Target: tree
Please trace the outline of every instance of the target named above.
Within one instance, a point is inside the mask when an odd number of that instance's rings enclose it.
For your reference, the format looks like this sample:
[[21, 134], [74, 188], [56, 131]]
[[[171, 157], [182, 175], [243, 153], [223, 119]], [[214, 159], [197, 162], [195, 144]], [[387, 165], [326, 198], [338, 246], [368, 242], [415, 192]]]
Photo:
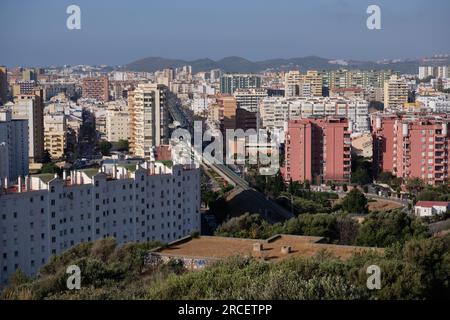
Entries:
[[46, 149], [44, 151], [43, 160], [42, 158], [42, 163], [45, 164], [50, 163], [52, 159], [51, 158], [50, 152]]
[[343, 210], [349, 213], [366, 213], [368, 212], [367, 199], [363, 193], [356, 188], [353, 188], [345, 197], [342, 201], [341, 205]]
[[365, 185], [371, 183], [372, 181], [372, 162], [365, 160], [363, 157], [359, 156], [352, 159], [352, 169], [351, 182], [354, 183], [361, 185]]
[[50, 173], [54, 174], [55, 173], [60, 174], [62, 173], [62, 169], [60, 168], [55, 164], [50, 162], [50, 163], [43, 164], [40, 171], [42, 173]]
[[129, 149], [129, 142], [128, 140], [124, 140], [122, 139], [118, 141], [117, 146], [117, 150], [120, 151], [128, 151]]
[[398, 242], [402, 244], [411, 239], [420, 239], [428, 237], [428, 227], [416, 218], [398, 210], [390, 212], [381, 212], [371, 213], [364, 221], [361, 226], [357, 240], [357, 245], [370, 246], [386, 247]]
[[424, 181], [422, 179], [415, 177], [413, 178], [411, 178], [406, 181], [406, 187], [408, 191], [413, 193], [417, 196], [418, 193], [424, 189], [425, 185]]
[[100, 151], [104, 157], [110, 155], [110, 151], [112, 147], [112, 144], [108, 141], [101, 141], [98, 145], [99, 149], [100, 147]]

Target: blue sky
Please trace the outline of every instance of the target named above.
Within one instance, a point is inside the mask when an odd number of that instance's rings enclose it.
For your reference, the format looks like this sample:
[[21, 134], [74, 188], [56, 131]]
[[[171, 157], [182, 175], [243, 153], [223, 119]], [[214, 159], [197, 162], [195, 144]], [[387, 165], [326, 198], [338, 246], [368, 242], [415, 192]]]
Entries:
[[[21, 65], [40, 66], [71, 64], [124, 64], [143, 57], [152, 56], [186, 59], [209, 58], [218, 59], [235, 54], [251, 60], [297, 57], [315, 55], [330, 58], [341, 58], [367, 60], [390, 58], [419, 57], [440, 53], [450, 53], [450, 0], [392, 0], [388, 1], [372, 0], [270, 0], [122, 0], [0, 0], [0, 63], [9, 66]], [[378, 4], [381, 9], [382, 30], [367, 30], [366, 25], [366, 7], [371, 4]], [[71, 4], [80, 5], [82, 30], [67, 30], [66, 25], [66, 7]]]

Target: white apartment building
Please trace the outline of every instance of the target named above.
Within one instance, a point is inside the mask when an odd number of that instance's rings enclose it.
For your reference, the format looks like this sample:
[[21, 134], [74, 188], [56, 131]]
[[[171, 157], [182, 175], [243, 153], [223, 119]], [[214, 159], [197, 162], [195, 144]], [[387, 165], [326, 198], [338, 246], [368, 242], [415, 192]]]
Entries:
[[419, 102], [422, 106], [424, 108], [429, 110], [433, 112], [439, 113], [444, 112], [442, 113], [450, 112], [450, 99], [449, 101], [446, 95], [440, 95], [438, 96], [417, 96], [416, 98], [416, 102]]
[[192, 98], [190, 108], [194, 113], [195, 114], [203, 114], [207, 112], [208, 110], [208, 106], [213, 103], [215, 102], [214, 96], [206, 94], [207, 93], [194, 93], [193, 96], [193, 100]]
[[0, 228], [1, 232], [0, 247], [0, 283], [4, 285], [10, 276], [18, 267], [29, 276], [37, 275], [40, 267], [52, 257], [80, 243], [113, 236], [119, 244], [155, 240], [169, 242], [200, 230], [200, 171], [192, 167], [176, 165], [169, 168], [160, 163], [146, 163], [141, 166], [137, 165], [135, 171], [115, 166], [111, 173], [90, 170], [71, 172], [69, 176], [64, 175], [62, 179], [51, 175], [44, 175], [19, 179], [19, 184], [13, 188], [0, 188]]
[[419, 79], [426, 79], [427, 77], [434, 76], [434, 67], [430, 66], [419, 66]]
[[130, 135], [129, 124], [129, 116], [128, 112], [121, 111], [115, 110], [108, 110], [106, 113], [106, 136], [108, 141], [113, 142], [117, 142], [120, 140], [128, 140]]
[[260, 101], [268, 96], [266, 89], [260, 88], [250, 88], [246, 89], [235, 89], [234, 96], [236, 99], [237, 104], [239, 108], [244, 109], [250, 112], [257, 112]]
[[43, 107], [41, 98], [35, 95], [20, 95], [15, 100], [14, 104], [7, 103], [6, 106], [10, 108], [12, 112], [12, 119], [19, 120], [28, 120], [28, 132], [29, 136], [28, 140], [29, 146], [28, 148], [29, 152], [29, 160], [32, 162], [38, 162], [42, 160], [44, 149], [44, 140]]
[[450, 76], [450, 72], [449, 74], [450, 69], [448, 65], [442, 65], [440, 66], [420, 66], [419, 69], [419, 79], [424, 79], [428, 77], [434, 77], [443, 79], [444, 78], [449, 78]]
[[6, 179], [8, 184], [16, 180], [20, 176], [28, 175], [28, 120], [12, 120], [11, 115], [11, 111], [5, 108], [0, 108], [0, 180], [3, 185]]
[[289, 120], [319, 116], [340, 116], [348, 118], [351, 124], [351, 130], [354, 132], [368, 132], [370, 129], [370, 122], [367, 101], [359, 98], [348, 99], [341, 97], [329, 98], [331, 97], [317, 98], [295, 98], [269, 97], [262, 100], [260, 106], [260, 115], [262, 127], [268, 130], [278, 130], [285, 131]]
[[261, 127], [269, 131], [274, 132], [279, 132], [282, 134], [278, 136], [279, 142], [284, 142], [284, 131], [287, 130], [287, 124], [290, 119], [295, 119], [301, 117], [301, 99], [278, 97], [269, 97], [261, 100], [259, 108], [260, 108], [260, 115]]

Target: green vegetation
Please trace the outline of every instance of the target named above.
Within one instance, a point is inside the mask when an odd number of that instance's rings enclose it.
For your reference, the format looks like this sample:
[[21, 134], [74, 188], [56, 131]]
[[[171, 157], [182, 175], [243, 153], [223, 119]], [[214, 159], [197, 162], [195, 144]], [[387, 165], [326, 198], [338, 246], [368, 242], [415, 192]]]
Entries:
[[[158, 276], [154, 274], [147, 275], [147, 270], [144, 264], [144, 258], [149, 249], [160, 246], [159, 242], [140, 243], [117, 246], [114, 239], [109, 238], [100, 240], [94, 243], [82, 243], [59, 255], [53, 257], [50, 262], [42, 267], [39, 278], [32, 281], [28, 279], [19, 271], [15, 273], [9, 287], [2, 292], [1, 299], [38, 299], [51, 298], [100, 299], [131, 299], [144, 296], [147, 290], [141, 286], [142, 282], [151, 281], [152, 276]], [[82, 290], [68, 291], [66, 285], [67, 274], [65, 269], [70, 265], [78, 265], [82, 271]], [[164, 269], [159, 271], [163, 273]]]
[[122, 139], [118, 141], [116, 146], [118, 151], [125, 152], [123, 151], [128, 151], [129, 149], [129, 144], [128, 140], [124, 140]]
[[[349, 261], [340, 261], [325, 254], [319, 255], [311, 259], [294, 258], [275, 263], [268, 263], [242, 258], [235, 258], [220, 262], [202, 271], [170, 276], [152, 287], [147, 297], [151, 299], [305, 299], [441, 299], [450, 296], [450, 253], [450, 237], [411, 241], [396, 251], [389, 252], [387, 256], [368, 253], [354, 255]], [[368, 290], [366, 286], [367, 274], [367, 267], [373, 264], [380, 266], [383, 275], [381, 290]]]
[[378, 247], [386, 247], [393, 244], [398, 243], [402, 244], [411, 239], [422, 239], [430, 236], [426, 225], [416, 218], [408, 215], [405, 213], [397, 210], [390, 212], [376, 212], [368, 215], [360, 225], [347, 214], [304, 214], [290, 219], [283, 223], [270, 224], [257, 214], [245, 214], [239, 217], [233, 218], [227, 221], [218, 227], [215, 234], [221, 236], [243, 238], [264, 239], [277, 234], [289, 234], [311, 236], [318, 236], [327, 238], [328, 242], [347, 245], [358, 245]]
[[50, 173], [44, 173], [40, 174], [32, 175], [33, 177], [37, 177], [41, 179], [44, 183], [48, 183], [50, 181], [54, 179], [54, 174]]
[[345, 212], [352, 213], [360, 214], [369, 212], [368, 211], [368, 209], [367, 205], [368, 201], [364, 194], [357, 188], [353, 188], [343, 199], [340, 204], [342, 208]]
[[55, 163], [50, 162], [48, 163], [44, 163], [40, 171], [41, 174], [52, 174], [56, 173], [59, 174], [57, 175], [62, 174], [62, 169], [58, 167]]
[[360, 156], [358, 157], [354, 157], [352, 160], [352, 169], [351, 182], [362, 186], [372, 183], [373, 179], [372, 174], [372, 162], [369, 161]]
[[377, 182], [389, 185], [391, 188], [397, 192], [400, 192], [401, 188], [402, 180], [403, 179], [395, 177], [391, 172], [381, 172], [378, 174], [377, 181]]
[[158, 160], [154, 162], [158, 162], [161, 163], [165, 166], [169, 168], [172, 168], [173, 164], [173, 161], [171, 160]]
[[[448, 299], [450, 295], [450, 236], [440, 238], [415, 239], [389, 249], [385, 254], [370, 252], [356, 254], [346, 261], [339, 260], [325, 251], [312, 258], [291, 258], [276, 262], [268, 262], [242, 257], [233, 257], [216, 263], [198, 272], [186, 272], [180, 260], [174, 260], [167, 264], [151, 267], [144, 265], [144, 257], [148, 249], [158, 244], [154, 243], [132, 244], [117, 247], [112, 239], [107, 239], [79, 245], [56, 257], [42, 269], [42, 275], [36, 280], [27, 279], [19, 270], [13, 277], [9, 287], [2, 292], [1, 298], [8, 299], [196, 299], [337, 299]], [[81, 290], [69, 290], [65, 287], [67, 276], [65, 267], [72, 264], [78, 264], [82, 271]], [[368, 290], [366, 286], [367, 276], [366, 270], [369, 265], [378, 265], [382, 271], [381, 290]]]
[[450, 201], [450, 186], [447, 184], [441, 184], [443, 185], [435, 186], [435, 187], [428, 185], [421, 191], [418, 193], [417, 197], [417, 201]]
[[98, 143], [98, 147], [103, 156], [108, 156], [110, 155], [110, 151], [112, 147], [112, 146], [111, 142], [107, 141], [101, 141]]

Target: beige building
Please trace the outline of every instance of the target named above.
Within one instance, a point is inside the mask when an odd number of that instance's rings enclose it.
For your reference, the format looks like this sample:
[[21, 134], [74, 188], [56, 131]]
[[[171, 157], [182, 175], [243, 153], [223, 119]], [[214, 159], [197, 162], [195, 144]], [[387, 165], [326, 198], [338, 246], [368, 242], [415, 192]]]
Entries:
[[128, 112], [113, 110], [108, 110], [106, 114], [106, 132], [107, 140], [111, 142], [117, 142], [120, 140], [128, 140], [130, 135], [129, 124], [129, 116]]
[[7, 74], [7, 68], [4, 66], [0, 66], [0, 105], [8, 103], [7, 102], [8, 85]]
[[394, 109], [401, 108], [404, 104], [408, 102], [408, 88], [406, 80], [395, 75], [393, 75], [384, 85], [384, 105], [385, 109]]
[[302, 74], [298, 71], [294, 70], [289, 72], [285, 74], [285, 97], [308, 97], [313, 96], [318, 97], [322, 96], [322, 92], [323, 80], [321, 75], [317, 71], [313, 70], [309, 70], [306, 74]]
[[145, 84], [139, 84], [135, 90], [129, 93], [128, 101], [129, 119], [130, 137], [129, 144], [131, 153], [139, 157], [150, 158], [152, 153], [152, 147], [168, 143], [168, 128], [169, 120], [168, 107], [166, 98], [168, 91], [167, 87], [160, 84], [147, 83]]
[[361, 156], [365, 158], [371, 158], [373, 154], [373, 141], [371, 133], [366, 133], [364, 134], [359, 135], [355, 136], [352, 136], [352, 148], [351, 148], [353, 156]]
[[223, 118], [223, 109], [221, 105], [217, 103], [213, 103], [208, 106], [208, 120], [218, 126], [219, 126]]
[[60, 159], [64, 157], [65, 150], [67, 142], [67, 125], [65, 116], [62, 114], [58, 114], [54, 115], [45, 115], [44, 120], [44, 147], [50, 154], [51, 158], [55, 160]]
[[44, 131], [43, 100], [43, 89], [38, 89], [34, 90], [34, 94], [28, 95], [20, 95], [16, 97], [12, 106], [12, 119], [19, 120], [28, 120], [29, 146], [29, 158], [30, 162], [42, 162], [44, 151]]

